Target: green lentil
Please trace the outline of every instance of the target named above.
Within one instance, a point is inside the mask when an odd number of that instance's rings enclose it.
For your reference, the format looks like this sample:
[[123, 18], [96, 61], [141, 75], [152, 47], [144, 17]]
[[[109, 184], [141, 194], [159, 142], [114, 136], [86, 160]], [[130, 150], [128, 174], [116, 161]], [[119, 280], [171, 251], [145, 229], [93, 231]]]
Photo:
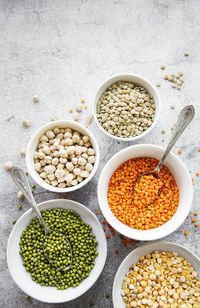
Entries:
[[110, 298], [110, 294], [108, 292], [106, 295], [106, 298]]
[[33, 190], [35, 187], [35, 185], [32, 185]]
[[26, 298], [27, 300], [30, 299], [30, 296], [27, 295]]
[[12, 224], [15, 224], [16, 222], [16, 220], [14, 218], [12, 221]]
[[62, 271], [51, 265], [46, 257], [43, 249], [44, 233], [43, 229], [37, 217], [33, 218], [22, 234], [20, 240], [20, 250], [19, 252], [23, 260], [23, 264], [28, 272], [30, 272], [33, 281], [43, 286], [50, 286], [55, 287], [59, 290], [63, 290], [72, 287], [78, 286], [84, 279], [88, 277], [95, 263], [95, 259], [98, 254], [96, 247], [98, 243], [93, 235], [91, 226], [82, 221], [80, 216], [75, 211], [55, 208], [55, 209], [42, 210], [41, 214], [47, 225], [50, 229], [65, 234], [71, 245], [73, 258], [71, 268], [67, 271]]
[[20, 205], [19, 203], [18, 207], [21, 211], [22, 208], [21, 203]]
[[95, 304], [92, 300], [90, 303], [90, 307], [94, 306]]
[[28, 172], [25, 172], [26, 176], [28, 176]]

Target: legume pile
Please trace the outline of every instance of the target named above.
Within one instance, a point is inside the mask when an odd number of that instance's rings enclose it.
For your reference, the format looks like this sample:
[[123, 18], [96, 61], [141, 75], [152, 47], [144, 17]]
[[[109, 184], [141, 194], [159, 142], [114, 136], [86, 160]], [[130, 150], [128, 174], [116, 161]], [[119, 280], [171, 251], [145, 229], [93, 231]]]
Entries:
[[143, 230], [147, 230], [159, 227], [168, 221], [176, 212], [179, 202], [179, 190], [174, 178], [166, 166], [162, 166], [160, 173], [163, 183], [162, 189], [160, 194], [152, 204], [142, 206], [142, 204], [136, 205], [133, 200], [133, 191], [136, 182], [142, 173], [153, 169], [157, 166], [158, 162], [156, 159], [148, 157], [141, 157], [126, 161], [126, 162], [119, 166], [113, 174], [109, 182], [108, 194], [107, 196], [109, 205], [114, 215], [123, 223], [133, 228]]
[[37, 149], [34, 154], [35, 169], [43, 180], [48, 184], [62, 188], [74, 186], [86, 179], [92, 171], [95, 160], [95, 152], [88, 136], [87, 135], [83, 136], [81, 133], [70, 128], [60, 128], [56, 127], [52, 130], [45, 131], [45, 134], [40, 137]]
[[49, 233], [45, 236], [44, 247], [44, 249], [45, 255], [49, 261], [50, 264], [62, 270], [66, 270], [67, 268], [71, 263], [71, 258], [70, 247], [68, 242], [63, 234], [54, 231]]
[[71, 268], [67, 271], [61, 271], [50, 264], [45, 256], [43, 249], [44, 232], [38, 218], [33, 218], [22, 234], [19, 245], [20, 245], [20, 254], [23, 260], [23, 264], [30, 273], [33, 280], [43, 286], [51, 286], [61, 290], [71, 287], [75, 287], [79, 285], [81, 281], [88, 277], [95, 263], [95, 259], [98, 254], [96, 247], [98, 243], [93, 234], [90, 226], [82, 221], [80, 217], [75, 211], [55, 208], [55, 209], [42, 210], [41, 213], [48, 227], [52, 230], [65, 234], [69, 240], [72, 248], [73, 259]]
[[161, 180], [156, 178], [152, 175], [145, 175], [141, 177], [141, 179], [135, 184], [134, 191], [134, 196], [133, 194], [134, 200], [134, 204], [138, 207], [143, 207], [148, 205], [155, 200], [158, 196], [158, 194], [163, 185]]
[[154, 120], [156, 105], [154, 101], [152, 96], [148, 93], [146, 89], [137, 84], [134, 84], [129, 82], [119, 81], [119, 82], [112, 84], [103, 94], [100, 98], [97, 104], [97, 116], [98, 120], [101, 125], [107, 132], [111, 134], [119, 137], [128, 138], [140, 135], [142, 133], [151, 126]]
[[151, 254], [140, 257], [139, 262], [131, 267], [124, 279], [121, 294], [125, 303], [127, 308], [136, 307], [151, 307], [155, 308], [157, 307], [174, 308], [178, 307], [183, 308], [200, 308], [200, 282], [198, 279], [197, 274], [189, 262], [186, 261], [183, 257], [179, 256], [174, 252], [163, 252], [155, 251]]

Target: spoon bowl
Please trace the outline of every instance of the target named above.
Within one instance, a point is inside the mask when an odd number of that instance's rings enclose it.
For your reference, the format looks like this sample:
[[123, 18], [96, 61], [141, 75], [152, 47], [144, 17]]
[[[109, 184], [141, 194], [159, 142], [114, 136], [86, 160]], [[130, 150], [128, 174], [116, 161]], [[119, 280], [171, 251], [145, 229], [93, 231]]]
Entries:
[[[71, 268], [72, 260], [72, 249], [71, 245], [69, 241], [65, 235], [57, 231], [51, 230], [46, 224], [37, 206], [27, 179], [26, 175], [22, 169], [14, 166], [13, 167], [11, 171], [11, 176], [13, 180], [16, 185], [23, 193], [29, 203], [29, 204], [35, 212], [44, 230], [45, 237], [44, 236], [43, 247], [44, 254], [50, 264], [55, 267], [59, 270], [66, 271], [70, 269]], [[64, 237], [64, 238], [67, 243], [68, 247], [66, 257], [70, 257], [70, 263], [67, 267], [61, 266], [63, 267], [59, 267], [55, 265], [57, 261], [56, 259], [52, 261], [45, 250], [45, 239], [46, 239], [48, 234], [53, 234], [51, 233], [59, 234], [59, 236], [56, 236], [58, 240], [58, 237]], [[53, 251], [52, 247], [54, 247], [55, 252], [58, 250], [52, 242], [51, 241], [52, 246], [50, 250], [49, 254], [50, 256]], [[62, 252], [60, 250], [60, 255], [64, 253]], [[63, 244], [62, 246], [65, 246], [63, 241], [62, 240]], [[62, 255], [62, 259], [63, 259], [63, 255]]]
[[[167, 156], [170, 152], [172, 148], [187, 126], [189, 125], [193, 118], [195, 114], [195, 110], [193, 106], [192, 105], [188, 105], [182, 109], [178, 117], [177, 124], [174, 132], [163, 155], [160, 161], [155, 169], [144, 173], [138, 178], [135, 184], [135, 185], [139, 182], [143, 176], [148, 175], [152, 175], [163, 183], [163, 181], [160, 175], [160, 170]], [[157, 198], [160, 194], [163, 186], [163, 184], [160, 189], [158, 191], [157, 195], [153, 200], [153, 201], [148, 204], [144, 205], [147, 206], [153, 203]], [[133, 194], [133, 201], [134, 199], [135, 190], [135, 186], [134, 185]]]

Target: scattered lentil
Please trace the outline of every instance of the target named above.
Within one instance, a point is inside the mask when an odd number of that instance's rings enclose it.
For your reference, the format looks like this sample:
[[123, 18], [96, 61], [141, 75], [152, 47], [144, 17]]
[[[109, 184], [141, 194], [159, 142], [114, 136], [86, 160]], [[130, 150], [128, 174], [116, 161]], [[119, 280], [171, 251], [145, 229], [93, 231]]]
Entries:
[[188, 236], [189, 235], [189, 231], [187, 230], [184, 232], [185, 236]]
[[12, 221], [12, 224], [15, 224], [16, 222], [16, 220], [14, 218]]
[[182, 152], [180, 149], [178, 152], [179, 156]]
[[21, 203], [20, 205], [19, 203], [18, 207], [21, 211], [22, 208]]
[[159, 83], [157, 83], [156, 86], [159, 87], [162, 85]]
[[193, 223], [197, 221], [196, 220], [195, 218], [192, 218], [192, 221]]
[[174, 110], [175, 109], [175, 105], [171, 105], [171, 109]]
[[195, 222], [195, 227], [198, 227], [199, 225], [198, 221], [196, 224]]
[[161, 70], [165, 70], [165, 65], [161, 65]]
[[189, 56], [189, 53], [187, 52], [186, 51], [184, 55], [186, 56]]
[[198, 214], [197, 210], [196, 212], [195, 210], [194, 215], [197, 216]]
[[168, 80], [169, 76], [168, 75], [164, 75], [164, 79], [167, 80]]
[[199, 172], [196, 172], [196, 176], [199, 176]]

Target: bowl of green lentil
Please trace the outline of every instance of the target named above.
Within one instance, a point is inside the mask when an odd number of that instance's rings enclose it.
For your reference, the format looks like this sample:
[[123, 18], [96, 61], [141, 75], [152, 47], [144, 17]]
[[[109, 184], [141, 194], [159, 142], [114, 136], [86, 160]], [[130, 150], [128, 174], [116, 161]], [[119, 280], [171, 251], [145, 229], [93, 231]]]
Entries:
[[98, 127], [108, 136], [119, 141], [132, 141], [137, 140], [149, 133], [155, 125], [159, 117], [160, 111], [160, 101], [158, 92], [152, 84], [141, 76], [130, 74], [118, 74], [120, 75], [115, 75], [108, 79], [101, 85], [98, 88], [93, 99], [93, 116]]
[[[43, 302], [52, 303], [60, 303], [69, 301], [78, 297], [84, 293], [95, 283], [102, 271], [106, 260], [107, 252], [107, 245], [104, 232], [97, 218], [91, 211], [81, 204], [71, 200], [56, 199], [43, 202], [38, 205], [42, 215], [48, 226], [55, 231], [61, 232], [67, 235], [72, 247], [72, 254], [73, 256], [71, 268], [66, 272], [50, 264], [44, 253], [43, 246], [44, 233], [39, 221], [35, 216], [31, 209], [24, 213], [14, 226], [9, 238], [7, 248], [7, 261], [9, 270], [12, 277], [16, 284], [28, 295]], [[62, 259], [57, 261], [62, 263]]]

